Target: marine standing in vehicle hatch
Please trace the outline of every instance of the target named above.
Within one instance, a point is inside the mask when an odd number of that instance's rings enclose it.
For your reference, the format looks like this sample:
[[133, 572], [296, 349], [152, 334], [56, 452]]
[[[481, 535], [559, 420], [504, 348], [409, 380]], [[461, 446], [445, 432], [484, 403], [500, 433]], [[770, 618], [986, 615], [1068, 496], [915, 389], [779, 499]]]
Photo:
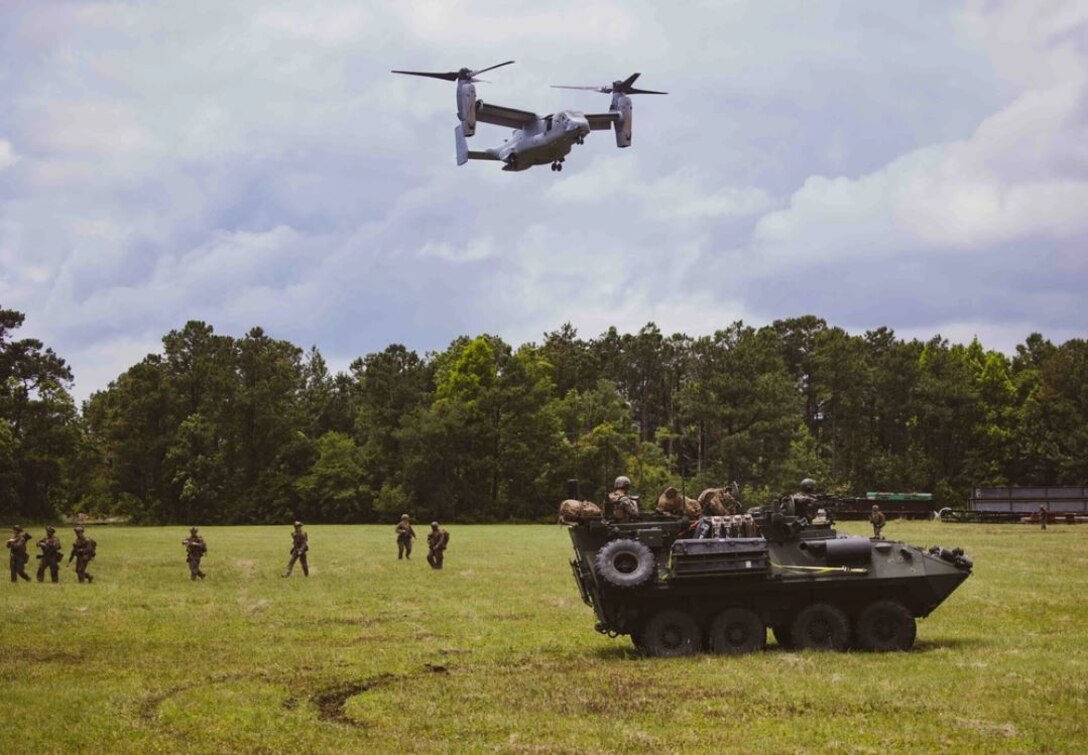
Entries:
[[25, 533], [20, 525], [13, 525], [13, 536], [6, 541], [6, 547], [10, 550], [9, 562], [11, 577], [11, 582], [15, 583], [20, 576], [24, 581], [31, 581], [24, 568], [28, 560], [27, 549], [27, 543], [31, 538], [30, 533]]
[[875, 503], [872, 507], [872, 512], [869, 519], [873, 529], [873, 538], [878, 539], [883, 539], [882, 530], [886, 523], [886, 519], [885, 515]]
[[187, 558], [187, 562], [189, 566], [191, 580], [204, 579], [206, 576], [200, 568], [200, 564], [201, 560], [207, 551], [207, 546], [203, 538], [198, 535], [198, 528], [192, 527], [190, 530], [190, 536], [180, 542], [186, 547]]
[[290, 559], [283, 577], [288, 577], [292, 574], [293, 567], [296, 561], [300, 562], [304, 576], [308, 576], [308, 564], [307, 560], [308, 544], [308, 534], [302, 530], [303, 525], [299, 520], [294, 523], [294, 530], [292, 533], [292, 547], [290, 553]]
[[41, 552], [38, 557], [40, 561], [36, 576], [38, 582], [43, 582], [47, 568], [50, 574], [51, 582], [55, 583], [59, 582], [59, 562], [62, 557], [60, 540], [56, 536], [56, 529], [50, 525], [46, 530], [46, 537], [36, 543]]
[[815, 517], [817, 500], [815, 497], [816, 487], [816, 482], [810, 478], [804, 478], [800, 484], [800, 491], [792, 496], [795, 515], [804, 517], [810, 521]]
[[86, 571], [88, 564], [95, 558], [97, 545], [95, 540], [85, 536], [84, 526], [76, 526], [74, 530], [76, 537], [68, 560], [70, 564], [73, 558], [77, 561], [75, 567], [79, 583], [85, 582], [89, 583], [93, 582], [93, 576]]
[[631, 485], [630, 479], [625, 476], [620, 476], [615, 480], [613, 492], [609, 494], [606, 504], [606, 517], [616, 522], [624, 522], [636, 520], [639, 513], [637, 497], [629, 495], [629, 489]]
[[449, 539], [449, 533], [444, 529], [440, 527], [438, 522], [436, 521], [431, 523], [431, 531], [428, 535], [428, 545], [429, 551], [426, 559], [433, 569], [443, 569], [444, 553], [448, 545]]
[[412, 548], [412, 542], [415, 538], [415, 534], [408, 514], [403, 514], [395, 529], [397, 538], [398, 556], [398, 560], [405, 558], [410, 559]]

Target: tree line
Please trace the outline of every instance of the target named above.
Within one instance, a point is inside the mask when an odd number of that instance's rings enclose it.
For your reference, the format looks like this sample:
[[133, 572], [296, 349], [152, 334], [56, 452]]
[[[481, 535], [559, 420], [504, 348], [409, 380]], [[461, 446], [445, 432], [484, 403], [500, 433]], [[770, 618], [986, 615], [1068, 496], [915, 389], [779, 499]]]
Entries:
[[583, 339], [569, 324], [517, 348], [494, 336], [458, 337], [445, 351], [421, 354], [396, 344], [354, 360], [346, 372], [332, 374], [317, 347], [306, 350], [254, 328], [240, 339], [218, 334], [207, 323], [192, 321], [164, 336], [162, 354], [150, 354], [76, 408], [70, 393], [74, 377], [63, 359], [35, 339], [15, 339], [23, 314], [0, 308], [0, 499], [6, 515], [41, 519], [78, 511], [125, 516], [146, 523], [366, 522], [390, 520], [401, 513], [460, 522], [549, 520], [566, 492], [566, 479], [578, 478], [584, 498], [600, 500], [617, 474], [626, 474], [648, 499], [670, 484], [691, 492], [737, 480], [748, 504], [793, 490], [802, 477], [814, 477], [823, 490], [855, 495], [872, 490], [929, 491], [939, 505], [962, 505], [972, 486], [1088, 484], [1088, 341], [1076, 339], [1057, 345], [1034, 333], [1011, 356], [971, 344], [899, 339], [886, 327], [855, 336], [814, 316], [783, 319], [759, 328], [737, 322], [708, 336], [664, 335], [653, 322], [631, 335], [612, 328], [595, 338]]

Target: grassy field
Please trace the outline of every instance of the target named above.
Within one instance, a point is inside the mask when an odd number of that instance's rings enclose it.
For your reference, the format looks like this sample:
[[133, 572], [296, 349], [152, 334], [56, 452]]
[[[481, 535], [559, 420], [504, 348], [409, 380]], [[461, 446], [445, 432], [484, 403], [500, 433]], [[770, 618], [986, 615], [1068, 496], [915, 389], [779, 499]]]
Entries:
[[[310, 526], [311, 576], [280, 577], [289, 551], [289, 527], [202, 528], [209, 545], [206, 582], [189, 582], [182, 545], [185, 528], [96, 528], [89, 533], [100, 543], [94, 585], [79, 585], [67, 569], [60, 584], [5, 584], [0, 639], [0, 750], [16, 744], [21, 751], [184, 752], [508, 751], [595, 752], [653, 751], [842, 752], [1085, 752], [1088, 737], [1088, 527], [1057, 525], [1044, 532], [1032, 527], [890, 522], [886, 535], [921, 545], [962, 545], [976, 561], [975, 575], [919, 627], [917, 649], [907, 654], [815, 654], [782, 651], [771, 642], [767, 652], [743, 657], [639, 658], [626, 638], [610, 639], [594, 633], [592, 610], [581, 603], [569, 570], [570, 538], [559, 526], [450, 526], [452, 540], [445, 571], [431, 571], [420, 546], [411, 562], [396, 560], [392, 526]], [[863, 534], [865, 523], [844, 523], [839, 530]], [[61, 533], [66, 552], [73, 538], [68, 528]]]

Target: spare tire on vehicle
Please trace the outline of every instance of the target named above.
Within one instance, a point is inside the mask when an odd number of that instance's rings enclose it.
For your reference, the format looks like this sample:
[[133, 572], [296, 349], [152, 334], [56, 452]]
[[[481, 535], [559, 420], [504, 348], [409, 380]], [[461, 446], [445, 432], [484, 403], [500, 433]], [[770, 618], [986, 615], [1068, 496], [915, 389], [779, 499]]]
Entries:
[[618, 588], [632, 588], [647, 582], [654, 574], [656, 563], [652, 551], [645, 544], [629, 539], [617, 539], [609, 542], [598, 551], [594, 560], [596, 572], [606, 583]]

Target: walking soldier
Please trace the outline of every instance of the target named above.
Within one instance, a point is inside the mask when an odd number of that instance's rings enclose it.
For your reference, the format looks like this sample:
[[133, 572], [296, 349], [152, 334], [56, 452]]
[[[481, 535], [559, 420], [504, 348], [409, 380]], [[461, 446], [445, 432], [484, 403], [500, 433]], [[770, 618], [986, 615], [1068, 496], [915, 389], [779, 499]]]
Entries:
[[62, 557], [60, 540], [56, 536], [54, 527], [50, 526], [46, 528], [47, 536], [38, 541], [37, 545], [42, 552], [37, 557], [40, 561], [37, 571], [37, 582], [43, 582], [46, 570], [50, 573], [51, 581], [56, 584], [59, 580], [59, 562]]
[[76, 560], [75, 568], [77, 573], [78, 580], [81, 584], [85, 581], [89, 583], [93, 582], [93, 576], [86, 571], [88, 563], [96, 557], [96, 541], [91, 538], [85, 536], [84, 527], [78, 526], [73, 529], [76, 535], [68, 561]]
[[290, 559], [283, 577], [290, 577], [294, 565], [296, 561], [300, 562], [304, 575], [308, 577], [308, 564], [307, 560], [308, 544], [308, 534], [303, 531], [303, 525], [300, 521], [294, 522], [294, 530], [292, 533], [292, 547], [290, 553]]
[[410, 559], [415, 534], [408, 514], [403, 514], [395, 529], [397, 538], [398, 555], [398, 559], [406, 558]]
[[429, 551], [426, 559], [433, 569], [442, 569], [443, 566], [444, 554], [449, 542], [449, 533], [444, 529], [440, 527], [438, 522], [431, 522], [431, 531], [428, 535], [428, 543]]
[[6, 541], [6, 547], [10, 550], [9, 563], [12, 583], [21, 577], [25, 581], [31, 581], [24, 568], [28, 560], [27, 543], [31, 538], [30, 534], [24, 532], [21, 526], [13, 524], [13, 536]]
[[200, 566], [201, 560], [207, 551], [207, 546], [203, 538], [198, 535], [198, 528], [191, 527], [189, 537], [181, 541], [186, 548], [187, 558], [187, 562], [189, 566], [191, 580], [204, 579], [206, 575], [201, 571]]

